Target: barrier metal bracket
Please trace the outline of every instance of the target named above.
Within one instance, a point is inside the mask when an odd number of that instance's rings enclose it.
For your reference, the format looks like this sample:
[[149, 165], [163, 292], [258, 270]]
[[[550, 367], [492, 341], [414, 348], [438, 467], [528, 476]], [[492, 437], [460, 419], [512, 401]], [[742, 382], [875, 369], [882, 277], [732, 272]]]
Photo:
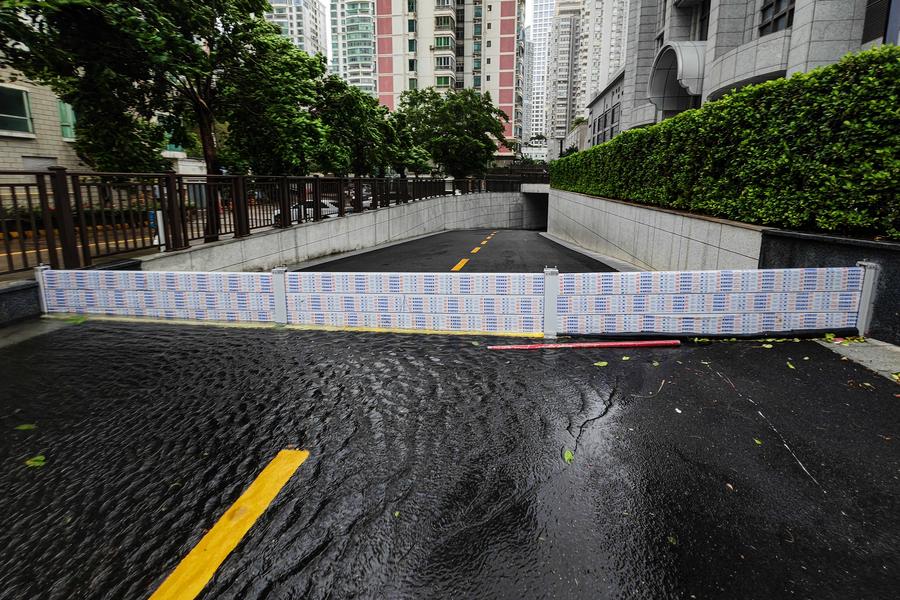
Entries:
[[875, 300], [877, 280], [880, 272], [880, 265], [872, 262], [860, 261], [855, 264], [864, 269], [863, 279], [857, 321], [857, 328], [860, 336], [864, 336], [868, 333], [871, 323]]

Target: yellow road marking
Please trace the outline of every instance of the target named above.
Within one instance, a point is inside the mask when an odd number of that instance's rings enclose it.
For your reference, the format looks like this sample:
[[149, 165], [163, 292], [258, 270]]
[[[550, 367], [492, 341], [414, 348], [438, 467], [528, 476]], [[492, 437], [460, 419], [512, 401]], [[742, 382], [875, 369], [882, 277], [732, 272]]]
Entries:
[[482, 245], [488, 244], [486, 243], [489, 241], [485, 240], [481, 242], [481, 246]]
[[237, 545], [299, 467], [309, 457], [309, 452], [304, 450], [281, 450], [263, 470], [244, 492], [179, 564], [150, 598], [150, 600], [191, 600], [201, 593], [219, 566]]
[[478, 253], [480, 251], [481, 247], [479, 246], [471, 250], [471, 253], [474, 254]]
[[453, 267], [452, 267], [451, 271], [460, 271], [469, 261], [469, 259], [462, 259]]

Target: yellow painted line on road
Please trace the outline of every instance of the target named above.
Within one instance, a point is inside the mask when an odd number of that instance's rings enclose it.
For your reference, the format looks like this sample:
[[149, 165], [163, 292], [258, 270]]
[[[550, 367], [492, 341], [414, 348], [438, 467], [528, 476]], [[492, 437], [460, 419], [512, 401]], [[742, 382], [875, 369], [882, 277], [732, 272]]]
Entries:
[[458, 263], [451, 268], [451, 271], [460, 271], [469, 261], [469, 259], [465, 258], [466, 259], [461, 259]]
[[481, 247], [479, 246], [471, 250], [471, 253], [474, 254], [478, 253], [480, 251]]
[[220, 565], [238, 544], [300, 466], [309, 457], [309, 452], [304, 450], [281, 450], [263, 470], [244, 492], [179, 564], [150, 598], [150, 600], [191, 600], [201, 593]]
[[488, 243], [488, 240], [485, 240], [481, 242], [481, 245], [484, 245]]

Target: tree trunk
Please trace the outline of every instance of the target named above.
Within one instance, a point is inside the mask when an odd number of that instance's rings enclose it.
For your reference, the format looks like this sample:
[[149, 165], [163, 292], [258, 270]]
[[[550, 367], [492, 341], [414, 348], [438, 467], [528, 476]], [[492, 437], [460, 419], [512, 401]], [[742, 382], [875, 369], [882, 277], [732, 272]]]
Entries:
[[[217, 151], [214, 130], [214, 118], [206, 103], [196, 100], [194, 104], [197, 117], [198, 129], [207, 171], [207, 174], [212, 175], [220, 174], [217, 167]], [[213, 185], [210, 180], [207, 180], [205, 187], [205, 215], [204, 238], [205, 242], [217, 241], [220, 229], [219, 211], [221, 207], [218, 186]]]

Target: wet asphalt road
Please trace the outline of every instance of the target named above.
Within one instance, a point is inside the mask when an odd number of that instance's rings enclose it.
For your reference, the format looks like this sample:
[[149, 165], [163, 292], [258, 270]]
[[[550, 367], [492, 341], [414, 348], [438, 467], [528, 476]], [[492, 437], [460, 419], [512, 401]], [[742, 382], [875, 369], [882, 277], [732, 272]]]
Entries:
[[[2, 598], [145, 598], [279, 450], [294, 445], [312, 454], [218, 572], [203, 598], [895, 598], [900, 578], [896, 541], [900, 530], [900, 405], [896, 386], [810, 342], [775, 344], [771, 350], [749, 342], [642, 351], [493, 352], [467, 338], [101, 323], [88, 321], [0, 350], [0, 380], [6, 382], [0, 404], [0, 591]], [[47, 466], [29, 469], [22, 462], [42, 452]], [[38, 424], [33, 431], [14, 431], [22, 423]], [[575, 452], [572, 465], [562, 459], [566, 448]]]
[[[470, 259], [461, 272], [541, 272], [546, 267], [557, 267], [560, 272], [590, 272], [613, 271], [607, 265], [548, 240], [535, 231], [478, 229], [450, 231], [382, 249], [324, 263], [305, 269], [310, 271], [407, 272], [448, 272], [460, 259]], [[480, 245], [493, 231], [497, 232], [485, 245]], [[470, 252], [476, 247], [482, 248], [475, 255]]]

